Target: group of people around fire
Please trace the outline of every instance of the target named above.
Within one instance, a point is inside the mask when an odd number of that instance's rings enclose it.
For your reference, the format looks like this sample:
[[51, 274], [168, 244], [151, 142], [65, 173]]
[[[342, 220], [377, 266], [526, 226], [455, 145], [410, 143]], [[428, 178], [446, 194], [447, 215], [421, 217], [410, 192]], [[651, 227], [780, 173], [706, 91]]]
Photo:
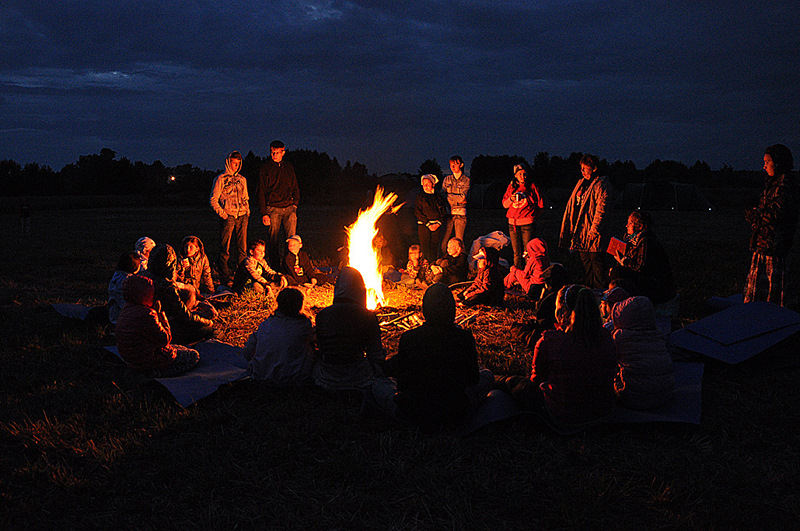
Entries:
[[[385, 257], [379, 265], [385, 279], [424, 290], [422, 301], [423, 324], [402, 334], [396, 352], [386, 353], [376, 312], [367, 309], [365, 282], [357, 269], [343, 265], [335, 277], [315, 268], [296, 233], [299, 190], [293, 167], [284, 158], [285, 146], [277, 140], [270, 145], [271, 156], [259, 171], [257, 190], [261, 221], [268, 231], [268, 241], [247, 239], [250, 202], [240, 154], [234, 151], [225, 160], [225, 171], [215, 179], [209, 201], [219, 220], [218, 255], [210, 260], [199, 238], [187, 235], [178, 254], [172, 246], [144, 237], [121, 256], [109, 286], [108, 318], [114, 325], [120, 355], [132, 369], [157, 377], [177, 376], [193, 368], [200, 359], [192, 345], [215, 336], [213, 294], [251, 291], [274, 294], [278, 308], [250, 335], [242, 352], [252, 378], [278, 386], [314, 384], [331, 390], [360, 389], [367, 403], [391, 418], [422, 425], [457, 424], [469, 416], [492, 388], [503, 390], [522, 405], [558, 426], [573, 427], [594, 423], [608, 415], [616, 402], [633, 409], [652, 409], [669, 402], [674, 385], [671, 358], [657, 323], [657, 309], [674, 301], [677, 293], [666, 251], [654, 234], [652, 216], [638, 210], [629, 214], [624, 238], [608, 246], [609, 181], [599, 174], [599, 158], [585, 154], [580, 161], [581, 176], [566, 203], [557, 245], [579, 257], [585, 277], [573, 284], [564, 265], [550, 261], [547, 243], [536, 235], [536, 221], [546, 203], [523, 165], [513, 166], [513, 176], [503, 196], [513, 259], [503, 268], [499, 247], [491, 238], [477, 239], [468, 251], [464, 242], [470, 182], [460, 156], [450, 158], [450, 173], [437, 191], [438, 176], [423, 174], [414, 208], [419, 242], [410, 246], [404, 267]], [[745, 215], [752, 226], [752, 262], [745, 288], [745, 302], [763, 300], [784, 304], [785, 259], [795, 234], [800, 196], [790, 150], [779, 143], [764, 150], [766, 185], [758, 203]], [[494, 374], [480, 366], [473, 332], [456, 324], [456, 306], [503, 306], [506, 289], [518, 289], [534, 306], [534, 318], [514, 329], [534, 352], [529, 376]], [[334, 283], [332, 304], [317, 313], [314, 324], [303, 311], [305, 289]], [[373, 244], [381, 257], [387, 240], [380, 233]], [[612, 254], [613, 267], [606, 266], [606, 254]]]

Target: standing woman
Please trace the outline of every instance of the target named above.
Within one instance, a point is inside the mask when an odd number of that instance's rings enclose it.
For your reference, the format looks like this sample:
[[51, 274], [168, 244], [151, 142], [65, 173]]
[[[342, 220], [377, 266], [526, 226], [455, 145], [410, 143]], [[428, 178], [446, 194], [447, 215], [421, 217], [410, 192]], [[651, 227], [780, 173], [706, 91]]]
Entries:
[[438, 178], [432, 174], [426, 174], [421, 177], [422, 192], [417, 195], [415, 206], [415, 214], [417, 219], [418, 235], [423, 256], [429, 263], [433, 263], [438, 257], [441, 236], [443, 232], [443, 226], [447, 216], [447, 206], [443, 197], [434, 191]]
[[585, 272], [584, 284], [592, 288], [606, 288], [606, 272], [602, 242], [605, 225], [605, 213], [610, 191], [608, 179], [598, 175], [599, 160], [597, 156], [586, 154], [581, 158], [580, 163], [582, 177], [576, 185], [566, 206], [560, 231], [559, 244], [562, 248], [578, 252]]
[[533, 238], [538, 211], [543, 208], [544, 204], [542, 197], [534, 183], [529, 179], [525, 169], [522, 165], [518, 164], [513, 167], [514, 178], [507, 188], [502, 201], [503, 207], [507, 209], [507, 216], [514, 257], [514, 266], [518, 269], [525, 269], [523, 254], [529, 241]]
[[752, 228], [750, 247], [753, 253], [749, 272], [744, 291], [744, 302], [767, 301], [783, 306], [785, 302], [785, 260], [791, 247], [798, 220], [798, 203], [800, 196], [797, 178], [790, 172], [793, 168], [793, 158], [790, 149], [781, 143], [766, 148], [764, 155], [765, 187], [756, 206], [747, 211], [746, 217]]

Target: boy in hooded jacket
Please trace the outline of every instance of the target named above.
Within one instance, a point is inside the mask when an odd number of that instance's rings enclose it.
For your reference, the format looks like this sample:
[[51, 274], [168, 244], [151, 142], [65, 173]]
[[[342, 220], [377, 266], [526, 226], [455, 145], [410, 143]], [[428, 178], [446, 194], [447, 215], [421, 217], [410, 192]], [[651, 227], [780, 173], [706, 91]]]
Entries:
[[232, 151], [225, 161], [225, 172], [221, 174], [215, 179], [209, 201], [211, 206], [219, 217], [220, 236], [219, 251], [217, 265], [221, 284], [228, 284], [232, 279], [231, 269], [229, 265], [231, 241], [234, 233], [236, 234], [235, 245], [237, 266], [246, 256], [248, 219], [250, 214], [248, 190], [246, 180], [239, 172], [242, 166], [242, 155], [237, 151]]

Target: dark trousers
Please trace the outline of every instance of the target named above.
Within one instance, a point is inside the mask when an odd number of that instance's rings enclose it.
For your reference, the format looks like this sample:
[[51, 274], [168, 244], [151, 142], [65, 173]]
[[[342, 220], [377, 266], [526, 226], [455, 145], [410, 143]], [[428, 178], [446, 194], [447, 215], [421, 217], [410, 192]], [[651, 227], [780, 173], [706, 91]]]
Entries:
[[437, 230], [432, 232], [426, 225], [418, 224], [418, 234], [422, 255], [429, 263], [433, 263], [437, 259], [440, 243], [439, 239], [442, 233], [442, 226]]
[[286, 239], [296, 234], [297, 220], [297, 207], [293, 205], [286, 207], [267, 207], [267, 214], [270, 218], [269, 233], [268, 258], [270, 267], [276, 270], [280, 267], [282, 255], [284, 254], [285, 242], [281, 241], [280, 234], [281, 227], [284, 227], [284, 235]]
[[525, 258], [523, 257], [527, 245], [533, 237], [535, 227], [535, 223], [525, 225], [513, 225], [509, 224], [509, 235], [511, 240], [514, 257], [514, 266], [518, 269], [525, 269], [526, 263]]
[[584, 283], [587, 287], [601, 289], [607, 289], [607, 282], [606, 268], [604, 258], [605, 253], [597, 252], [579, 251], [579, 255], [585, 272], [585, 276]]
[[234, 233], [236, 234], [236, 238], [234, 242], [235, 247], [236, 263], [234, 269], [246, 258], [248, 216], [244, 215], [239, 217], [229, 216], [224, 220], [220, 219], [220, 236], [219, 253], [217, 263], [217, 267], [221, 284], [227, 284], [232, 278], [231, 269], [229, 263], [231, 254], [230, 249]]

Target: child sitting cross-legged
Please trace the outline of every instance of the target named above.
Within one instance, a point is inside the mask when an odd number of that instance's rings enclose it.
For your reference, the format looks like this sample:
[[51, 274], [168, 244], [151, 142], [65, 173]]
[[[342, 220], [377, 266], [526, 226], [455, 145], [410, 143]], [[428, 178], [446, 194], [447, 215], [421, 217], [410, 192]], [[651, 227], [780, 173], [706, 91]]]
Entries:
[[260, 324], [256, 332], [250, 335], [243, 350], [243, 355], [249, 362], [249, 371], [251, 378], [278, 386], [283, 386], [310, 383], [315, 360], [313, 353], [314, 330], [310, 319], [301, 313], [304, 300], [302, 292], [295, 288], [285, 288], [277, 296], [277, 309], [273, 314]]
[[115, 332], [119, 354], [132, 370], [143, 373], [155, 378], [165, 378], [177, 376], [193, 368], [199, 361], [199, 353], [195, 350], [179, 345], [171, 344], [172, 335], [167, 317], [161, 309], [159, 301], [155, 299], [155, 289], [152, 279], [138, 275], [131, 275], [123, 283], [122, 291], [126, 302], [119, 315]]
[[519, 269], [512, 265], [509, 273], [504, 280], [504, 284], [507, 289], [511, 289], [515, 284], [519, 284], [526, 296], [531, 299], [538, 300], [541, 294], [545, 284], [544, 273], [550, 266], [546, 242], [539, 238], [533, 238], [527, 243], [526, 248], [527, 261], [524, 269]]
[[434, 282], [439, 282], [450, 285], [466, 281], [468, 272], [467, 258], [462, 240], [454, 237], [447, 242], [447, 254], [438, 260], [431, 267]]
[[286, 240], [287, 244], [287, 252], [284, 258], [283, 264], [283, 272], [290, 286], [302, 285], [306, 287], [311, 287], [328, 283], [333, 283], [331, 278], [324, 274], [315, 270], [313, 263], [306, 252], [302, 250], [302, 238], [298, 235], [293, 235]]
[[503, 276], [499, 269], [499, 251], [492, 247], [481, 247], [474, 257], [478, 268], [477, 274], [472, 284], [458, 295], [459, 302], [465, 306], [472, 306], [480, 304], [502, 307], [504, 300], [504, 293]]
[[412, 244], [408, 250], [408, 261], [405, 269], [401, 269], [401, 278], [400, 283], [411, 286], [418, 287], [426, 287], [427, 283], [432, 281], [432, 272], [429, 263], [422, 255], [421, 246], [417, 244]]
[[256, 240], [250, 244], [248, 251], [248, 256], [245, 260], [241, 262], [236, 272], [233, 283], [233, 291], [240, 294], [247, 290], [252, 290], [258, 293], [272, 293], [273, 288], [284, 288], [288, 283], [285, 277], [271, 268], [265, 259], [266, 249], [266, 243], [262, 240]]

